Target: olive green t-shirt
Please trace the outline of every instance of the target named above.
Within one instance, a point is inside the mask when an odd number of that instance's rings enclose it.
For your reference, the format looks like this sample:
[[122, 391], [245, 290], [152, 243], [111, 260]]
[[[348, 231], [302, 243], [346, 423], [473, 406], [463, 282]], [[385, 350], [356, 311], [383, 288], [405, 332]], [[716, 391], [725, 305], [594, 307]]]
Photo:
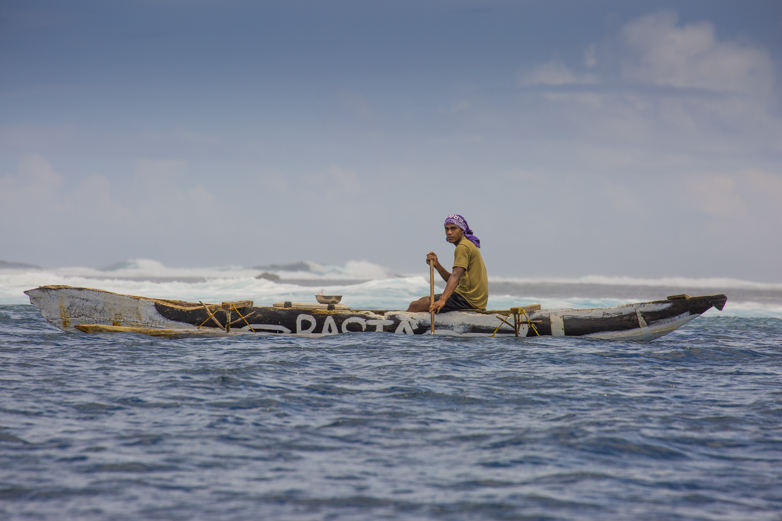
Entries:
[[487, 274], [480, 251], [471, 241], [463, 237], [455, 248], [453, 267], [463, 267], [465, 270], [454, 292], [461, 294], [475, 309], [485, 310], [488, 300], [489, 291]]

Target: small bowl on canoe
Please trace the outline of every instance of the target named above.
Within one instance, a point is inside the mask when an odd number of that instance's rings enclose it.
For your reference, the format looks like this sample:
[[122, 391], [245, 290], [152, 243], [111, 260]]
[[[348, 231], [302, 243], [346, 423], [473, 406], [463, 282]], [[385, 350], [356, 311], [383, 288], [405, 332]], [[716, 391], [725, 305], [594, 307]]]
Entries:
[[340, 302], [342, 297], [341, 295], [329, 295], [317, 294], [315, 296], [318, 303], [324, 304], [336, 304]]

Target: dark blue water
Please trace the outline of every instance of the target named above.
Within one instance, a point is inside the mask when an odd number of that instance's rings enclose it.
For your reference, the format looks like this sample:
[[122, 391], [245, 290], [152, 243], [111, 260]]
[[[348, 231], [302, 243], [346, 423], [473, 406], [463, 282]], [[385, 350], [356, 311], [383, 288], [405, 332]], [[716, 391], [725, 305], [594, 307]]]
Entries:
[[164, 340], [135, 335], [91, 335], [63, 333], [46, 324], [32, 306], [0, 306], [0, 519], [168, 520], [173, 519], [406, 519], [713, 519], [782, 520], [782, 319], [702, 318], [650, 344], [562, 339], [464, 339], [353, 334], [317, 339], [266, 336], [245, 338]]

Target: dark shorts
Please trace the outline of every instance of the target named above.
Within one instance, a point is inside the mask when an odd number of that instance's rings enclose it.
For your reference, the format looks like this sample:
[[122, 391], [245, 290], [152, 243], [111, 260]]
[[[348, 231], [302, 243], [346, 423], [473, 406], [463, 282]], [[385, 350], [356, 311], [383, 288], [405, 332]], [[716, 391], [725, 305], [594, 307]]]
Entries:
[[[470, 310], [474, 309], [472, 305], [462, 296], [458, 293], [454, 292], [449, 298], [446, 302], [446, 304], [441, 308], [440, 312], [446, 312], [460, 310]], [[442, 294], [435, 294], [435, 301], [439, 300], [442, 296]]]

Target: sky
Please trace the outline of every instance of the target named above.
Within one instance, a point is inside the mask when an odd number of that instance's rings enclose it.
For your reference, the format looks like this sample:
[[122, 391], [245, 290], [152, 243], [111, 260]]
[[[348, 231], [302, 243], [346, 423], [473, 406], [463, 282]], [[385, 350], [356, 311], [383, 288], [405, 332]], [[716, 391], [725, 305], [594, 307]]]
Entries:
[[128, 258], [151, 258], [172, 266], [257, 265], [305, 260], [336, 264], [362, 259], [402, 272], [424, 271], [427, 251], [450, 257], [442, 226], [448, 213], [463, 214], [480, 240], [489, 275], [524, 277], [603, 275], [641, 277], [729, 277], [762, 282], [782, 282], [782, 2], [745, 0], [435, 1], [289, 0], [285, 1], [199, 0], [54, 1], [4, 0], [0, 5], [0, 259], [46, 266], [106, 266]]

